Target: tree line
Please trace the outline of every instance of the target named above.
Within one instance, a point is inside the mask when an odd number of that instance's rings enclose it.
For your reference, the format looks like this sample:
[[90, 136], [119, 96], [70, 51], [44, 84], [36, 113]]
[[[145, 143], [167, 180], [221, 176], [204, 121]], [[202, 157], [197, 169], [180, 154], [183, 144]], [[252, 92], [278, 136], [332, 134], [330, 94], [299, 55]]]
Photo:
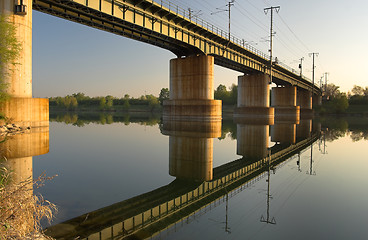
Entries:
[[346, 93], [340, 91], [339, 87], [331, 83], [326, 85], [322, 87], [322, 101], [323, 99], [321, 110], [322, 113], [327, 112], [344, 113], [350, 106], [359, 105], [368, 105], [368, 87], [364, 88], [360, 86], [354, 85], [352, 89]]
[[62, 97], [49, 97], [49, 105], [52, 107], [57, 107], [61, 108], [65, 110], [76, 110], [79, 108], [89, 108], [93, 107], [102, 110], [113, 110], [117, 108], [124, 110], [129, 110], [133, 106], [145, 106], [152, 111], [159, 108], [162, 104], [164, 100], [169, 98], [169, 90], [166, 88], [162, 88], [158, 97], [151, 94], [147, 95], [143, 95], [138, 98], [131, 97], [127, 94], [120, 98], [114, 97], [110, 95], [106, 96], [102, 96], [94, 97], [87, 96], [83, 93], [76, 93]]

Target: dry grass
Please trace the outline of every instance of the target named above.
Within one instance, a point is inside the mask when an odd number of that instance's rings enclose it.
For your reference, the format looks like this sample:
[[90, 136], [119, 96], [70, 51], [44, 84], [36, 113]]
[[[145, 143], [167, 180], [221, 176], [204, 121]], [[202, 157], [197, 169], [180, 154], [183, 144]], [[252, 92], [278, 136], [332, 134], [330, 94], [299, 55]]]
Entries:
[[45, 181], [51, 179], [44, 174], [43, 174], [35, 180], [28, 179], [18, 183], [11, 182], [13, 173], [4, 167], [1, 167], [0, 172], [0, 239], [51, 239], [42, 234], [42, 229], [40, 223], [41, 219], [45, 218], [50, 221], [57, 210], [56, 206], [45, 199], [40, 195], [33, 194], [33, 190], [43, 185]]

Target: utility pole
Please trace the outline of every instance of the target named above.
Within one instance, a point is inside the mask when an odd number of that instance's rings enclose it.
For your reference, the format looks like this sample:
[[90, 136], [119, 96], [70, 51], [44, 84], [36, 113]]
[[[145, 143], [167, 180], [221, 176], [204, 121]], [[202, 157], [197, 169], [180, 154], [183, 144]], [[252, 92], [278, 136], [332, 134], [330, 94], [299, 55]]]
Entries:
[[235, 5], [234, 4], [235, 0], [232, 0], [230, 1], [225, 5], [229, 8], [227, 9], [215, 8], [220, 11], [215, 12], [212, 12], [211, 15], [219, 13], [224, 11], [228, 11], [229, 15], [228, 13], [228, 38], [230, 42], [231, 38], [230, 40], [231, 36], [231, 7]]
[[327, 72], [323, 73], [325, 74], [325, 93], [327, 90], [327, 80], [328, 82], [327, 77], [329, 73]]
[[264, 8], [264, 12], [267, 16], [267, 14], [270, 9], [271, 15], [270, 33], [270, 50], [269, 48], [270, 56], [270, 80], [269, 84], [272, 84], [272, 56], [273, 50], [272, 52], [273, 46], [273, 34], [274, 36], [273, 27], [273, 10], [276, 10], [277, 14], [279, 12], [280, 8], [280, 6], [277, 6], [275, 7], [272, 6], [268, 8]]
[[271, 199], [270, 190], [270, 179], [271, 161], [271, 151], [269, 147], [268, 149], [268, 176], [267, 180], [266, 180], [268, 184], [267, 189], [267, 209], [266, 218], [262, 217], [264, 216], [262, 214], [261, 217], [260, 222], [263, 222], [269, 224], [276, 224], [276, 221], [274, 217], [270, 220], [270, 197]]
[[304, 58], [303, 56], [300, 60], [299, 69], [300, 67], [300, 75], [302, 78], [302, 63], [304, 59]]
[[190, 8], [188, 8], [189, 18], [190, 21], [192, 18], [193, 17], [197, 17], [202, 14], [200, 9], [198, 12], [197, 10], [197, 13], [193, 15], [194, 14], [191, 14], [195, 12]]
[[320, 54], [318, 53], [312, 52], [314, 53], [309, 53], [309, 56], [313, 56], [313, 61], [312, 66], [313, 64], [312, 73], [312, 85], [311, 89], [312, 97], [312, 103], [314, 99], [313, 100], [314, 93], [313, 95], [314, 82], [315, 68], [315, 64], [314, 59], [315, 61], [315, 56], [317, 56]]
[[311, 150], [310, 165], [310, 169], [309, 174], [307, 170], [307, 174], [312, 175], [316, 175], [316, 173], [317, 172], [313, 171], [313, 141], [311, 144]]
[[315, 61], [315, 56], [317, 56], [318, 58], [319, 53], [318, 53], [312, 52], [314, 53], [309, 53], [309, 56], [312, 56], [313, 61], [312, 64], [313, 65], [312, 68], [312, 83], [314, 86], [314, 73], [315, 67], [315, 63], [314, 59]]

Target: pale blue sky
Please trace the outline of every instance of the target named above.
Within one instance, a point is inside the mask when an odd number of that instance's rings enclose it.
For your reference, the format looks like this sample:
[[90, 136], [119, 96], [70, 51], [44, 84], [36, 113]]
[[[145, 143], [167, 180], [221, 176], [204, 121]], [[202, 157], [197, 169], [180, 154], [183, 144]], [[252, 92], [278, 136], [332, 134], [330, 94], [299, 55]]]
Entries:
[[[176, 56], [167, 50], [98, 30], [38, 12], [33, 10], [33, 96], [38, 97], [63, 96], [77, 92], [83, 92], [91, 96], [112, 95], [120, 98], [125, 92], [135, 97], [145, 94], [158, 95], [161, 88], [169, 86], [169, 60]], [[269, 43], [262, 40], [269, 37], [270, 14], [264, 15], [263, 8], [273, 6], [281, 6], [280, 12], [273, 17], [276, 34], [274, 44], [274, 55], [291, 67], [297, 69], [300, 57], [304, 57], [303, 74], [311, 78], [312, 62], [308, 52], [317, 52], [315, 80], [318, 81], [324, 72], [329, 72], [328, 80], [338, 86], [344, 91], [350, 90], [354, 84], [368, 87], [368, 78], [364, 70], [368, 55], [367, 42], [368, 15], [366, 11], [368, 4], [367, 0], [311, 0], [307, 1], [275, 0], [236, 0], [231, 15], [232, 33], [238, 37], [253, 42], [254, 46], [267, 53]], [[227, 11], [213, 15], [209, 14], [226, 5], [226, 0], [173, 0], [173, 2], [186, 9], [190, 8], [201, 13], [200, 17], [227, 30]], [[237, 82], [237, 77], [240, 73], [215, 66], [215, 88], [220, 84], [228, 86]]]

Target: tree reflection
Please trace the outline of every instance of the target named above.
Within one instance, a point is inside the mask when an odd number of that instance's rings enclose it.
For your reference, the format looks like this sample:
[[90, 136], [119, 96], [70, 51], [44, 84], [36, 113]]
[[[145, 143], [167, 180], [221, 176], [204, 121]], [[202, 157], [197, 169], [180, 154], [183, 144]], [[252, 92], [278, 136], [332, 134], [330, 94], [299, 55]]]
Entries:
[[331, 142], [345, 136], [349, 133], [351, 139], [355, 142], [362, 140], [368, 140], [368, 123], [362, 118], [356, 118], [353, 117], [349, 118], [326, 118], [320, 119], [322, 125], [324, 136], [326, 141]]
[[91, 123], [96, 124], [102, 124], [102, 125], [115, 123], [116, 122], [120, 122], [126, 124], [124, 125], [128, 125], [131, 123], [137, 123], [141, 125], [145, 125], [152, 126], [156, 125], [160, 123], [160, 115], [153, 114], [149, 113], [138, 113], [134, 114], [122, 113], [65, 113], [61, 112], [59, 113], [50, 113], [50, 122], [59, 122], [73, 125], [78, 127], [82, 127]]
[[350, 135], [350, 136], [354, 143], [355, 142], [365, 139], [363, 140], [368, 140], [368, 131], [361, 131], [353, 130]]

